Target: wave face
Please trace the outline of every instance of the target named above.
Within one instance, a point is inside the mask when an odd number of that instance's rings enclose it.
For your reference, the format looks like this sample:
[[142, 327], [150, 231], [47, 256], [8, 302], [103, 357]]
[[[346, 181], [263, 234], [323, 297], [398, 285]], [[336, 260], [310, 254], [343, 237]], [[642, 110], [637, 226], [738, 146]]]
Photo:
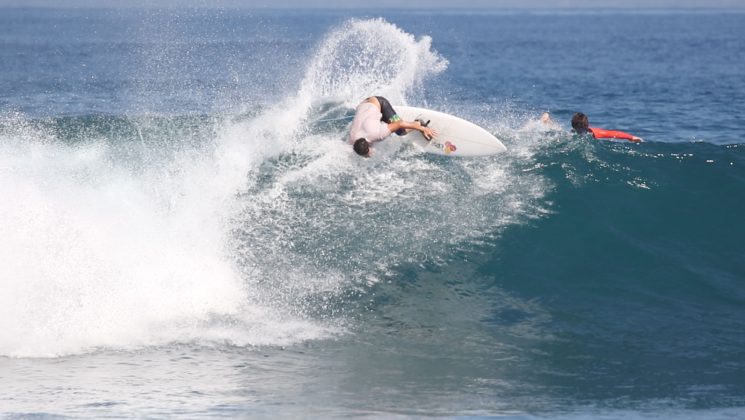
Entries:
[[[616, 400], [620, 388], [628, 388], [627, 399], [688, 400], [692, 407], [706, 407], [708, 397], [725, 405], [740, 405], [739, 395], [745, 384], [729, 375], [744, 368], [739, 348], [743, 343], [742, 329], [745, 323], [741, 310], [745, 297], [742, 286], [745, 275], [745, 247], [741, 239], [745, 229], [740, 220], [745, 156], [742, 145], [721, 146], [702, 143], [674, 144], [644, 144], [639, 147], [621, 143], [588, 142], [568, 137], [542, 145], [532, 158], [521, 163], [525, 171], [539, 174], [548, 187], [544, 196], [550, 215], [528, 224], [512, 227], [495, 243], [496, 252], [479, 264], [479, 271], [498, 277], [494, 284], [538, 305], [546, 313], [495, 309], [488, 322], [513, 328], [514, 324], [538, 325], [550, 337], [536, 346], [551, 356], [530, 357], [529, 366], [545, 366], [552, 383], [577, 388], [572, 398], [605, 401]], [[581, 372], [571, 380], [560, 373]]]
[[[687, 415], [686, 409], [743, 407], [745, 328], [745, 224], [741, 223], [745, 182], [745, 148], [725, 123], [713, 142], [690, 142], [691, 125], [657, 143], [592, 142], [538, 125], [534, 110], [486, 92], [487, 81], [509, 65], [481, 42], [483, 66], [457, 44], [474, 35], [462, 28], [444, 41], [451, 54], [435, 51], [430, 36], [415, 37], [385, 19], [311, 20], [325, 29], [310, 46], [300, 24], [297, 35], [284, 33], [260, 19], [255, 28], [235, 28], [264, 54], [253, 55], [207, 31], [182, 36], [193, 16], [179, 26], [142, 13], [145, 33], [157, 32], [157, 42], [133, 30], [129, 54], [144, 62], [125, 66], [108, 64], [110, 80], [83, 83], [94, 91], [62, 112], [45, 115], [36, 103], [27, 113], [4, 107], [0, 119], [0, 362], [41, 358], [64, 361], [79, 358], [106, 366], [119, 357], [140, 365], [139, 354], [156, 354], [148, 363], [169, 365], [171, 350], [220, 359], [201, 372], [199, 383], [222, 383], [223, 375], [247, 375], [263, 397], [285, 386], [318, 410], [343, 386], [361, 390], [343, 401], [331, 401], [340, 413], [439, 415], [511, 413], [600, 412]], [[393, 103], [433, 107], [477, 122], [502, 139], [510, 151], [490, 158], [456, 159], [428, 155], [394, 139], [379, 144], [372, 159], [359, 159], [344, 141], [354, 106], [372, 94], [388, 96]], [[138, 99], [94, 113], [97, 95], [121, 88]], [[226, 48], [230, 68], [207, 81], [214, 47]], [[391, 387], [411, 398], [370, 400], [369, 394]], [[283, 367], [267, 366], [259, 353], [265, 352], [295, 369], [283, 380]], [[319, 379], [295, 385], [299, 370]], [[519, 40], [530, 46], [543, 25]], [[221, 392], [255, 398], [246, 388]], [[495, 17], [472, 18], [476, 29]], [[306, 43], [300, 55], [287, 39]], [[562, 108], [555, 113], [566, 120], [572, 112]], [[198, 56], [196, 69], [185, 65]], [[237, 412], [256, 413], [242, 405]]]

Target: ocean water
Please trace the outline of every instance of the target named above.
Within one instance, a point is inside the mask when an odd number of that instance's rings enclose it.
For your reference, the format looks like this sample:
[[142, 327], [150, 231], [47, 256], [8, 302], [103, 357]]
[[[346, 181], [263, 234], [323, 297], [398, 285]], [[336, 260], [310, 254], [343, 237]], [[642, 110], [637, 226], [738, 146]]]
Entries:
[[[745, 105], [745, 14], [741, 11], [565, 11], [546, 13], [518, 11], [301, 11], [1, 8], [0, 21], [0, 417], [336, 417], [503, 416], [515, 418], [737, 418], [745, 415]], [[428, 107], [459, 115], [480, 124], [505, 142], [508, 153], [484, 158], [453, 159], [426, 154], [393, 139], [380, 144], [374, 159], [362, 160], [342, 141], [355, 104], [372, 94], [388, 96], [393, 103]], [[587, 141], [568, 134], [568, 119], [578, 110], [589, 114], [592, 125], [631, 132], [647, 140], [641, 144]], [[564, 130], [547, 130], [535, 121], [547, 110]]]

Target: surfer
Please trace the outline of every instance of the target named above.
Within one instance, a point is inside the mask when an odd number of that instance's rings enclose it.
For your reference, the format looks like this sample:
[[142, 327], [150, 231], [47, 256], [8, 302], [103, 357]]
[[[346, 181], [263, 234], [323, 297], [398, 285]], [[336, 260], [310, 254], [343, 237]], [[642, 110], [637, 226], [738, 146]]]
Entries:
[[582, 135], [591, 134], [596, 139], [623, 139], [638, 143], [644, 141], [640, 138], [621, 131], [609, 130], [593, 127], [589, 127], [589, 120], [586, 114], [579, 112], [574, 114], [571, 121], [573, 132]]
[[387, 99], [379, 96], [374, 96], [368, 98], [358, 105], [351, 127], [349, 135], [349, 142], [353, 144], [354, 151], [361, 156], [368, 157], [372, 155], [371, 144], [385, 139], [394, 132], [400, 136], [406, 134], [407, 130], [419, 130], [424, 137], [430, 140], [437, 135], [435, 131], [423, 125], [418, 121], [410, 122], [402, 120], [397, 114]]

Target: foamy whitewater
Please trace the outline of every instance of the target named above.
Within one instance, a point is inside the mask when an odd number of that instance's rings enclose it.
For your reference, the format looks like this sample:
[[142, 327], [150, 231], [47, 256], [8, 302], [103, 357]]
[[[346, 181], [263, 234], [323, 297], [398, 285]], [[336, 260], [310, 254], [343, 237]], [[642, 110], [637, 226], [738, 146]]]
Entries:
[[[446, 247], [487, 234], [525, 212], [524, 206], [541, 191], [516, 191], [505, 173], [504, 164], [495, 160], [438, 165], [413, 149], [397, 154], [401, 142], [390, 142], [382, 158], [361, 164], [342, 140], [344, 126], [334, 127], [335, 133], [315, 134], [309, 125], [333, 112], [318, 113], [315, 108], [347, 109], [373, 93], [381, 92], [401, 104], [407, 92], [415, 92], [427, 76], [443, 71], [448, 63], [430, 49], [431, 38], [417, 39], [383, 20], [352, 21], [333, 31], [321, 43], [296, 94], [251, 116], [201, 121], [211, 126], [209, 137], [183, 140], [161, 131], [162, 120], [127, 119], [130, 138], [118, 144], [98, 135], [65, 145], [50, 129], [32, 127], [22, 115], [5, 116], [2, 146], [3, 195], [14, 199], [2, 209], [4, 247], [8, 262], [2, 265], [5, 292], [2, 304], [10, 324], [2, 329], [1, 354], [25, 357], [58, 356], [108, 348], [133, 349], [176, 342], [225, 342], [237, 345], [287, 345], [343, 332], [344, 317], [309, 317], [305, 300], [326, 299], [374, 282], [396, 264], [427, 259], [445, 260]], [[497, 195], [507, 210], [502, 218], [494, 219], [490, 207]], [[451, 218], [468, 201], [471, 218]], [[360, 227], [352, 222], [363, 219], [371, 221]], [[422, 188], [422, 178], [435, 180]]]
[[[641, 111], [652, 86], [640, 98], [590, 99], [580, 104], [595, 119], [634, 127], [647, 144], [595, 143], [573, 137], [565, 131], [573, 100], [550, 94], [555, 77], [574, 77], [574, 60], [561, 61], [523, 37], [598, 38], [591, 23], [580, 33], [569, 31], [563, 16], [394, 14], [386, 18], [351, 17], [341, 14], [193, 11], [181, 15], [148, 11], [5, 9], [0, 37], [9, 46], [0, 58], [8, 62], [0, 92], [0, 292], [0, 415], [85, 417], [408, 416], [543, 416], [577, 418], [736, 417], [742, 414], [744, 329], [741, 203], [744, 159], [741, 138], [731, 130], [742, 121], [722, 114], [715, 131], [701, 132], [689, 126], [662, 134], [665, 110]], [[395, 104], [424, 106], [469, 118], [504, 140], [509, 153], [485, 158], [455, 159], [429, 155], [394, 138], [378, 145], [374, 159], [359, 159], [344, 140], [355, 105], [370, 95], [384, 95]], [[521, 75], [529, 86], [536, 68], [510, 70], [512, 63], [531, 62], [537, 53], [556, 63], [542, 96], [526, 86], [522, 97], [511, 92]], [[743, 56], [742, 27], [724, 15], [715, 36]], [[628, 91], [641, 82], [631, 74], [609, 83], [608, 92]], [[543, 107], [551, 107], [560, 129], [542, 127], [536, 120]], [[614, 67], [599, 67], [587, 83], [613, 78]], [[736, 80], [737, 72], [722, 62], [718, 80]], [[664, 77], [650, 58], [636, 70]], [[45, 19], [57, 25], [52, 32], [36, 34], [37, 23]], [[648, 15], [621, 17], [643, 28]], [[529, 26], [523, 33], [511, 27], [514, 18]], [[681, 25], [700, 16], [674, 15]], [[22, 57], [37, 61], [28, 75]], [[62, 67], [45, 51], [59, 51]], [[727, 88], [745, 92], [741, 79]]]

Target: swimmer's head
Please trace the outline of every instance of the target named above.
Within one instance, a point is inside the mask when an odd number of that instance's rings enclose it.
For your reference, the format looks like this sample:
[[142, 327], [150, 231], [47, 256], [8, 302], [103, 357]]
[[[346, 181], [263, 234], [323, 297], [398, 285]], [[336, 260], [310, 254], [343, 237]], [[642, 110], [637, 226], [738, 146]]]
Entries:
[[576, 133], [582, 135], [587, 133], [589, 129], [589, 121], [588, 116], [580, 112], [574, 114], [572, 118], [571, 123], [572, 127]]

